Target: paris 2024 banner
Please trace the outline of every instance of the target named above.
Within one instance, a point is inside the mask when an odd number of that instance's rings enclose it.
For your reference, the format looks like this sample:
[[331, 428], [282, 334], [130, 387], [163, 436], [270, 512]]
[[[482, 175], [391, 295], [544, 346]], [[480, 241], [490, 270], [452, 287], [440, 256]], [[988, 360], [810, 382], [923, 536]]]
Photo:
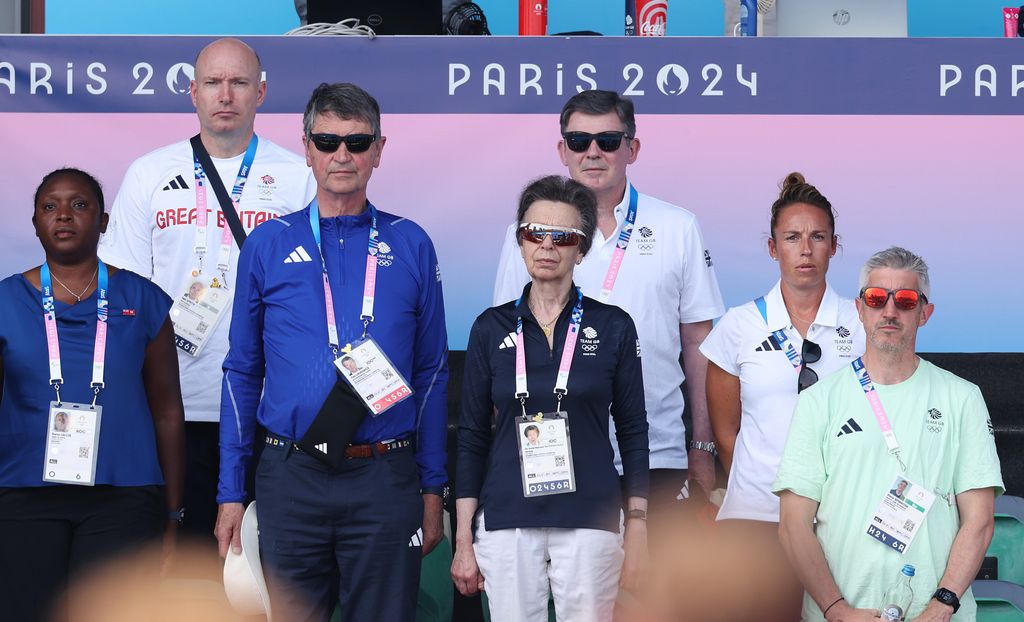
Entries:
[[[922, 254], [931, 267], [935, 315], [919, 337], [922, 352], [1024, 352], [1021, 311], [1024, 307], [1021, 180], [1024, 176], [1024, 50], [1012, 42], [996, 39], [821, 39], [583, 38], [255, 37], [246, 39], [261, 56], [269, 89], [256, 123], [257, 133], [301, 153], [301, 113], [312, 89], [321, 82], [349, 81], [363, 86], [381, 102], [387, 146], [368, 195], [382, 209], [415, 219], [433, 237], [441, 263], [451, 349], [464, 349], [472, 320], [490, 304], [499, 248], [524, 183], [539, 175], [566, 172], [557, 157], [558, 113], [567, 98], [584, 89], [613, 89], [635, 101], [641, 153], [628, 174], [639, 190], [684, 207], [697, 214], [728, 306], [739, 305], [769, 290], [779, 275], [767, 252], [769, 209], [787, 172], [801, 171], [837, 208], [841, 249], [830, 266], [829, 281], [843, 295], [855, 297], [859, 267], [872, 252], [896, 244]], [[43, 257], [30, 223], [32, 193], [46, 171], [70, 164], [98, 175], [111, 203], [129, 164], [139, 155], [196, 133], [198, 126], [187, 91], [196, 53], [212, 39], [203, 37], [0, 36], [0, 175], [3, 223], [0, 269], [4, 276], [40, 263]]]

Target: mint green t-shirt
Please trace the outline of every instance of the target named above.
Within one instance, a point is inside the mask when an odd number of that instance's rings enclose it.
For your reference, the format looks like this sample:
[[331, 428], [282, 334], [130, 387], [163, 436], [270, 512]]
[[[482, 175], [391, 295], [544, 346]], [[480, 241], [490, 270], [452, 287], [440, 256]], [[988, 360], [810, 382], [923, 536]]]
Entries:
[[[874, 385], [895, 433], [907, 471], [902, 473], [898, 459], [890, 454], [875, 416], [850, 365], [828, 376], [800, 395], [773, 490], [777, 494], [786, 489], [819, 503], [816, 533], [834, 578], [846, 601], [855, 608], [879, 608], [885, 589], [895, 581], [904, 563], [916, 566], [916, 575], [910, 583], [915, 594], [906, 619], [919, 615], [927, 605], [942, 576], [960, 523], [954, 495], [973, 489], [994, 488], [997, 495], [1003, 493], [1003, 484], [988, 411], [978, 387], [922, 359], [916, 372], [902, 384]], [[917, 536], [903, 555], [866, 534], [867, 526], [884, 495], [891, 489], [897, 475], [902, 475], [938, 495]], [[976, 605], [970, 589], [960, 597], [962, 606], [952, 620], [964, 621], [976, 619]], [[803, 620], [825, 620], [815, 602], [804, 593]]]

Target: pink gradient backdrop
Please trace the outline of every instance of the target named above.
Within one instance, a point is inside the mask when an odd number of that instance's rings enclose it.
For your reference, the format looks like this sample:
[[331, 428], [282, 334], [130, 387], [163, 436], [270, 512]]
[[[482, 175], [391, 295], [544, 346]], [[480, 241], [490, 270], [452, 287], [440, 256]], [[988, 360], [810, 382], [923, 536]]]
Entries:
[[[778, 275], [767, 255], [768, 211], [780, 180], [791, 170], [799, 170], [828, 196], [840, 213], [837, 226], [844, 248], [832, 265], [830, 282], [845, 295], [855, 294], [858, 267], [871, 252], [896, 243], [922, 254], [931, 266], [936, 315], [920, 336], [921, 351], [1024, 351], [1024, 338], [1014, 328], [1024, 301], [1018, 273], [1024, 264], [1020, 233], [1024, 220], [1018, 187], [1022, 164], [1011, 117], [860, 116], [651, 116], [637, 118], [642, 147], [631, 177], [641, 190], [689, 208], [699, 216], [728, 306], [740, 304], [766, 291]], [[501, 236], [513, 217], [518, 190], [533, 176], [565, 172], [556, 155], [557, 119], [554, 115], [386, 115], [382, 127], [388, 139], [381, 167], [374, 175], [369, 196], [382, 209], [406, 215], [422, 224], [435, 240], [444, 275], [451, 348], [464, 350], [470, 323], [489, 303]], [[42, 256], [29, 222], [31, 196], [41, 176], [64, 164], [84, 168], [100, 177], [111, 203], [129, 163], [143, 152], [196, 133], [193, 114], [6, 114], [0, 114], [0, 177], [6, 226], [0, 253], [0, 273], [9, 274], [39, 263]], [[299, 152], [300, 115], [263, 115], [256, 120], [258, 133]]]

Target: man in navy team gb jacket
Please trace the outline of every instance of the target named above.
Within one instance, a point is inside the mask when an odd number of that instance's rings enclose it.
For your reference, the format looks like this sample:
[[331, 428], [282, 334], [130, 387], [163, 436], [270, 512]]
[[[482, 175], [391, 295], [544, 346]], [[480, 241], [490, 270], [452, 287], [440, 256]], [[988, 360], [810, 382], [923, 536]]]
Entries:
[[[441, 539], [443, 494], [446, 485], [447, 345], [440, 272], [433, 245], [423, 229], [411, 221], [376, 209], [367, 199], [367, 184], [385, 146], [377, 101], [362, 89], [352, 84], [322, 84], [315, 89], [304, 113], [304, 152], [318, 184], [316, 199], [305, 210], [264, 223], [250, 236], [240, 256], [229, 349], [224, 365], [217, 534], [223, 556], [229, 547], [240, 550], [239, 532], [243, 513], [245, 470], [257, 421], [268, 431], [256, 474], [261, 555], [268, 581], [275, 619], [327, 621], [339, 601], [346, 620], [414, 620], [420, 561]], [[302, 441], [339, 377], [336, 360], [358, 353], [369, 337], [390, 362], [389, 368], [365, 373], [404, 381], [412, 395], [372, 417], [367, 410], [346, 447], [332, 451], [333, 465]], [[349, 364], [347, 378], [359, 381]]]

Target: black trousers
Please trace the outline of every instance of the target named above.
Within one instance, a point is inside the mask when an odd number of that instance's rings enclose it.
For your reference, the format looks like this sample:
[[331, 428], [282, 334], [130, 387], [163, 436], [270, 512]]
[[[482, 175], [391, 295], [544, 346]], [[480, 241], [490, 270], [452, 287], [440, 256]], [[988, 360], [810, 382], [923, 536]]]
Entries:
[[412, 448], [394, 451], [384, 455], [348, 460], [336, 471], [309, 455], [283, 446], [265, 446], [256, 474], [257, 508], [260, 530], [260, 552], [267, 579], [274, 619], [292, 622], [328, 622], [336, 603], [340, 604], [344, 621], [381, 620], [391, 622], [414, 622], [421, 564], [423, 503], [419, 488], [419, 471]]
[[[183, 501], [185, 516], [180, 532], [184, 536], [216, 548], [214, 531], [218, 509], [216, 501], [219, 473], [219, 422], [185, 422], [186, 442], [186, 471]], [[264, 444], [264, 429], [258, 425], [254, 434], [253, 450], [246, 476], [246, 489], [251, 498], [254, 492], [255, 468]]]
[[120, 554], [133, 552], [159, 539], [166, 524], [162, 486], [123, 487], [101, 486], [91, 487], [64, 485], [32, 488], [0, 488], [0, 618], [20, 622], [36, 622], [65, 619], [67, 611], [54, 611], [58, 599], [69, 583], [95, 565], [110, 560]]
[[203, 540], [210, 544], [215, 544], [214, 530], [217, 512], [216, 496], [219, 473], [219, 423], [211, 422], [185, 422], [186, 448], [186, 469], [183, 502], [186, 512], [181, 528], [182, 535], [192, 538]]

